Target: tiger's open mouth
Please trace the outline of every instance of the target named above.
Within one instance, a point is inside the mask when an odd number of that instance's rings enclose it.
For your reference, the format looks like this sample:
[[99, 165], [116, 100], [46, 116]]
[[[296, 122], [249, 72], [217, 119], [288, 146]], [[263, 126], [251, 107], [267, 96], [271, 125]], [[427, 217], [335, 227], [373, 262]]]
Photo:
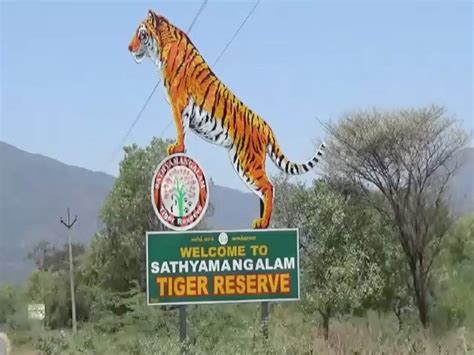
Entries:
[[131, 52], [132, 55], [136, 63], [141, 63], [145, 57], [146, 55], [146, 51], [140, 51], [136, 52]]

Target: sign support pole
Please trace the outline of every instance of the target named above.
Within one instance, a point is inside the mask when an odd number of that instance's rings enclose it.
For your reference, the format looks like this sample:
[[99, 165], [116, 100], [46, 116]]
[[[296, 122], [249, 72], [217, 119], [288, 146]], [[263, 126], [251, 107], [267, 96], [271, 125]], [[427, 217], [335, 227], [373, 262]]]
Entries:
[[[187, 322], [187, 306], [185, 305], [180, 305], [179, 307], [178, 305], [179, 319], [179, 329], [180, 349], [180, 353], [183, 355], [188, 353], [188, 345]], [[160, 223], [161, 230], [163, 231], [170, 230], [167, 227]]]
[[[264, 342], [268, 340], [269, 332], [268, 328], [269, 324], [269, 303], [267, 302], [261, 302], [261, 325]], [[263, 216], [263, 210], [264, 208], [263, 201], [260, 200], [260, 216]]]
[[187, 312], [186, 305], [180, 305], [179, 308], [179, 322], [180, 348], [181, 354], [187, 354], [188, 350], [188, 346], [187, 327]]
[[269, 322], [269, 302], [262, 302], [261, 305], [261, 324], [264, 341], [267, 341], [269, 336], [269, 328], [268, 330]]

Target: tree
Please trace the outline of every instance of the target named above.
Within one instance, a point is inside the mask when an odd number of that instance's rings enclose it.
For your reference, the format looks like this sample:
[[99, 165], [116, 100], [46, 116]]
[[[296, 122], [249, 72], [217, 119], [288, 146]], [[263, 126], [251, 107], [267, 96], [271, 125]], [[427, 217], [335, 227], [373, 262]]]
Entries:
[[6, 323], [8, 317], [12, 315], [16, 310], [17, 301], [19, 290], [12, 285], [8, 284], [5, 284], [0, 287], [0, 325]]
[[342, 195], [329, 189], [323, 181], [315, 181], [309, 189], [300, 184], [291, 184], [285, 177], [277, 178], [276, 187], [282, 197], [276, 201], [274, 223], [281, 227], [300, 227], [304, 298], [303, 305], [306, 313], [318, 312], [322, 318], [325, 338], [329, 336], [329, 320], [334, 316], [347, 313], [361, 306], [366, 299], [377, 296], [381, 289], [382, 283], [380, 268], [371, 258], [370, 241], [379, 226], [373, 223], [358, 224], [359, 211]]
[[[71, 318], [71, 300], [68, 257], [68, 244], [64, 245], [61, 249], [52, 246], [46, 242], [40, 242], [28, 256], [34, 260], [38, 267], [29, 277], [26, 287], [26, 296], [29, 302], [38, 303], [44, 303], [46, 310], [45, 323], [52, 328], [57, 328], [66, 326], [70, 326]], [[77, 320], [84, 321], [89, 318], [90, 306], [93, 300], [90, 290], [84, 277], [84, 261], [87, 255], [84, 247], [80, 244], [73, 244], [73, 253], [74, 263], [76, 266], [74, 270]]]
[[[45, 271], [49, 270], [52, 271], [69, 270], [69, 262], [68, 245], [65, 243], [61, 249], [51, 245], [48, 241], [42, 241], [37, 244], [34, 247], [28, 254], [28, 258], [34, 261], [40, 271]], [[85, 246], [79, 243], [72, 243], [72, 249], [73, 259], [80, 255], [84, 254], [85, 250]]]
[[[146, 273], [145, 236], [147, 231], [155, 231], [164, 230], [164, 226], [160, 222], [153, 209], [150, 197], [150, 188], [153, 174], [158, 165], [166, 156], [166, 147], [172, 142], [154, 137], [150, 145], [144, 148], [140, 148], [135, 144], [124, 148], [125, 156], [120, 165], [120, 171], [112, 190], [107, 198], [101, 211], [101, 217], [105, 225], [104, 229], [93, 238], [91, 245], [91, 251], [88, 257], [86, 271], [91, 285], [100, 285], [111, 290], [122, 292], [128, 291], [134, 282], [138, 282], [143, 291], [146, 286]], [[202, 227], [202, 223], [197, 228]]]
[[4, 284], [0, 286], [0, 331], [3, 329], [11, 333], [20, 331], [29, 330], [31, 325], [27, 316], [27, 301], [23, 287], [9, 284]]
[[458, 220], [450, 231], [450, 235], [444, 242], [444, 247], [440, 255], [440, 259], [436, 266], [436, 279], [435, 316], [440, 324], [446, 327], [459, 327], [463, 325], [473, 328], [474, 324], [474, 279], [474, 214], [470, 214], [462, 217]]
[[276, 193], [274, 200], [274, 206], [271, 223], [271, 227], [283, 228], [300, 227], [302, 213], [304, 206], [300, 203], [303, 199], [307, 191], [305, 187], [302, 183], [292, 183], [289, 176], [283, 173], [281, 173], [272, 179], [274, 183]]
[[398, 321], [399, 330], [402, 329], [404, 315], [411, 306], [410, 291], [408, 280], [407, 266], [404, 260], [404, 256], [400, 246], [397, 242], [394, 228], [384, 215], [380, 214], [376, 209], [365, 206], [358, 200], [357, 205], [366, 211], [357, 215], [357, 223], [361, 226], [374, 224], [374, 232], [368, 241], [367, 251], [370, 255], [370, 259], [378, 265], [381, 271], [382, 285], [381, 293], [366, 299], [361, 310], [372, 308], [380, 312], [392, 312], [397, 317]]
[[342, 195], [351, 205], [355, 210], [364, 212], [355, 214], [354, 224], [362, 227], [370, 225], [375, 225], [374, 232], [367, 242], [371, 244], [366, 247], [371, 259], [379, 266], [383, 280], [381, 293], [365, 299], [361, 308], [354, 312], [360, 314], [369, 309], [375, 309], [379, 312], [393, 312], [397, 319], [401, 331], [404, 315], [411, 306], [408, 280], [407, 267], [401, 247], [395, 237], [395, 231], [393, 226], [384, 214], [380, 214], [377, 207], [380, 203], [380, 194], [377, 190], [369, 194], [369, 200], [366, 199], [365, 191], [351, 181], [332, 176], [324, 178], [330, 189]]
[[445, 206], [445, 190], [449, 180], [459, 165], [455, 155], [467, 143], [467, 135], [455, 125], [454, 120], [446, 116], [444, 108], [434, 106], [428, 108], [404, 110], [391, 112], [371, 111], [360, 111], [345, 115], [336, 123], [327, 123], [326, 127], [329, 137], [326, 161], [327, 174], [351, 181], [364, 188], [369, 195], [375, 187], [381, 194], [384, 200], [378, 209], [388, 217], [396, 228], [399, 241], [405, 256], [410, 274], [414, 300], [419, 312], [419, 318], [425, 328], [428, 323], [428, 293], [433, 263], [439, 253], [441, 242], [446, 234], [451, 222], [449, 214]]
[[153, 211], [150, 199], [150, 187], [153, 173], [158, 165], [166, 156], [166, 147], [171, 141], [154, 138], [149, 146], [141, 148], [134, 144], [130, 146], [124, 147], [125, 156], [120, 165], [119, 175], [101, 210], [101, 217], [105, 227], [102, 231], [96, 234], [92, 241], [87, 270], [91, 284], [97, 284], [115, 291], [127, 291], [131, 286], [132, 282], [138, 281], [143, 290], [146, 284], [145, 277], [145, 239], [146, 231], [164, 229]]

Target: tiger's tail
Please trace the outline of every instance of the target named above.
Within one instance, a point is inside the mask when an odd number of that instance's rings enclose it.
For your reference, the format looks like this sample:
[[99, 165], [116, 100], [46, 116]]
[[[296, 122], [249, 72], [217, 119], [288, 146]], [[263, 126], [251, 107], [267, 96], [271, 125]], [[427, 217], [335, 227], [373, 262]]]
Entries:
[[294, 175], [298, 175], [303, 174], [314, 168], [319, 161], [323, 154], [325, 147], [324, 143], [321, 143], [320, 147], [312, 158], [305, 163], [301, 164], [296, 163], [292, 162], [285, 156], [273, 135], [274, 134], [270, 134], [269, 141], [267, 148], [268, 153], [270, 157], [275, 164], [279, 169], [287, 174]]

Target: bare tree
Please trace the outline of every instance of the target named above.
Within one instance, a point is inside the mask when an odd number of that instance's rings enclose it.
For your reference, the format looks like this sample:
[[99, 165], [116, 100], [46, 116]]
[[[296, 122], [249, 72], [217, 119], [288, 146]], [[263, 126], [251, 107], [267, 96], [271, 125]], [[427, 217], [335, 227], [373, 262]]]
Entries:
[[414, 300], [419, 312], [419, 318], [425, 328], [428, 323], [428, 295], [432, 265], [439, 252], [442, 238], [446, 235], [450, 220], [445, 201], [445, 192], [449, 180], [459, 165], [457, 152], [467, 144], [468, 137], [464, 131], [456, 126], [453, 119], [446, 116], [444, 108], [433, 106], [428, 108], [381, 112], [376, 110], [360, 111], [346, 115], [336, 123], [326, 123], [325, 127], [329, 135], [326, 163], [326, 174], [345, 179], [364, 187], [367, 192], [373, 196], [373, 190], [378, 189], [383, 197], [383, 202], [377, 205], [380, 211], [388, 216], [396, 228], [399, 240], [407, 261], [410, 273]]

